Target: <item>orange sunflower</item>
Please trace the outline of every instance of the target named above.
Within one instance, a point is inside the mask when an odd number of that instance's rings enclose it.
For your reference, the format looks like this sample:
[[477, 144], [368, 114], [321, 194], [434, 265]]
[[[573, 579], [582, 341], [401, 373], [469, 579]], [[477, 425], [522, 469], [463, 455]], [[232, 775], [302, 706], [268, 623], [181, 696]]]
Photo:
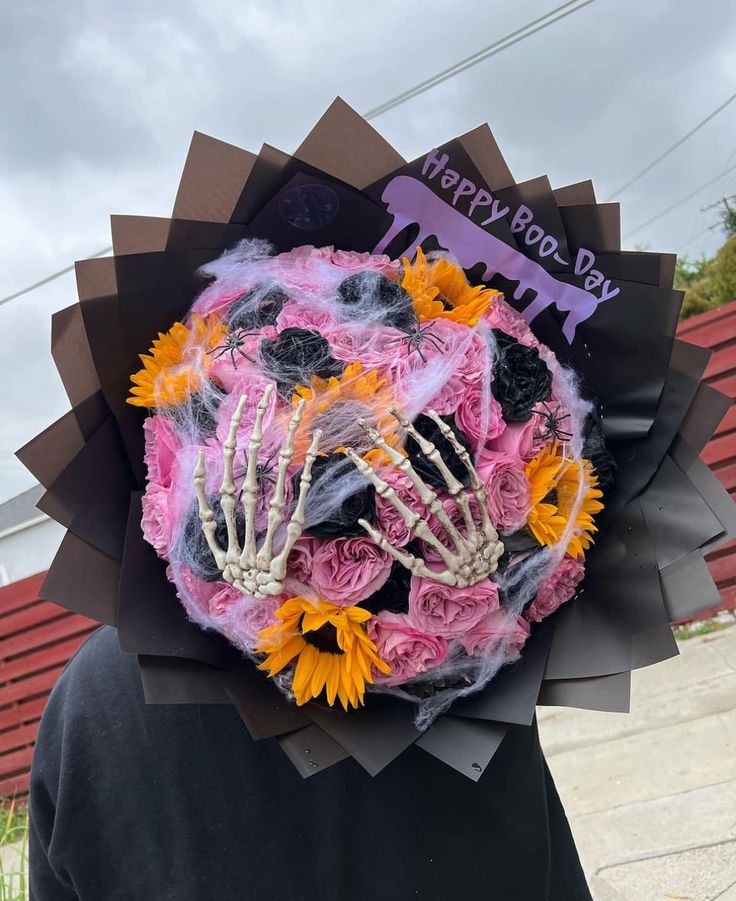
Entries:
[[268, 656], [258, 667], [272, 677], [296, 660], [292, 683], [292, 688], [297, 704], [301, 706], [325, 691], [328, 704], [333, 705], [337, 697], [346, 712], [349, 706], [358, 707], [364, 703], [365, 684], [374, 682], [372, 667], [385, 674], [391, 673], [390, 667], [378, 656], [376, 646], [368, 637], [362, 624], [372, 617], [369, 611], [356, 606], [340, 607], [321, 600], [312, 601], [303, 597], [295, 597], [286, 601], [276, 612], [279, 623], [261, 630], [256, 650]]
[[430, 265], [420, 246], [418, 246], [414, 265], [405, 256], [403, 260], [404, 272], [401, 285], [411, 295], [415, 309], [420, 321], [443, 318], [475, 327], [481, 317], [489, 308], [496, 296], [501, 296], [501, 292], [481, 285], [474, 287], [469, 284], [463, 270], [457, 265], [441, 259]]
[[593, 542], [593, 533], [597, 531], [593, 517], [605, 507], [601, 501], [603, 494], [598, 487], [598, 479], [589, 460], [583, 460], [578, 463], [563, 456], [560, 452], [558, 442], [544, 449], [526, 465], [525, 472], [530, 484], [532, 505], [527, 526], [541, 545], [550, 546], [559, 542], [574, 511], [582, 476], [585, 488], [583, 499], [575, 517], [575, 526], [566, 551], [569, 556], [580, 558]]
[[177, 406], [185, 403], [191, 395], [200, 390], [206, 378], [206, 373], [211, 364], [211, 358], [207, 353], [219, 344], [227, 331], [225, 324], [216, 316], [204, 318], [194, 313], [189, 327], [177, 321], [168, 332], [158, 334], [147, 354], [139, 355], [144, 367], [131, 377], [132, 388], [126, 402], [134, 406], [147, 407]]
[[295, 408], [301, 398], [306, 400], [302, 418], [302, 424], [295, 438], [295, 454], [302, 457], [309, 444], [311, 434], [318, 428], [323, 431], [319, 452], [326, 453], [338, 451], [351, 446], [360, 456], [375, 455], [372, 443], [358, 422], [363, 419], [379, 431], [391, 446], [397, 446], [400, 440], [396, 421], [388, 410], [397, 403], [385, 379], [375, 370], [365, 371], [360, 363], [356, 361], [346, 366], [341, 376], [324, 379], [312, 375], [310, 387], [297, 385], [291, 400]]

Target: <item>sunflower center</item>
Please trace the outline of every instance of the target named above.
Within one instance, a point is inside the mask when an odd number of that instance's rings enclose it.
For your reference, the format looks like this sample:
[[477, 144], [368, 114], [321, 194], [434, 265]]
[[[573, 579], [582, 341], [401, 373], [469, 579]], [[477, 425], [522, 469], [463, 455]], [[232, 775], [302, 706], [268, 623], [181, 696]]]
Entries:
[[336, 654], [344, 654], [337, 641], [337, 632], [334, 626], [330, 624], [326, 624], [319, 629], [307, 632], [302, 632], [302, 636], [305, 641], [322, 652]]

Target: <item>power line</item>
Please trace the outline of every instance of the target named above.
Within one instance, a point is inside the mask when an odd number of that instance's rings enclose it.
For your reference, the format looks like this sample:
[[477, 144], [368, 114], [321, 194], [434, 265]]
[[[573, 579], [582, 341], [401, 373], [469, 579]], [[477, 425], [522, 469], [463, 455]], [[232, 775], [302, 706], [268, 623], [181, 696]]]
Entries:
[[734, 93], [723, 103], [651, 162], [635, 175], [621, 187], [606, 198], [606, 202], [609, 202], [622, 193], [646, 174], [678, 148], [736, 99], [736, 93]]
[[[495, 55], [592, 3], [595, 0], [585, 0], [581, 3], [577, 0], [570, 0], [540, 17], [453, 65], [443, 70], [364, 114], [364, 118], [370, 120], [413, 98], [450, 78]], [[573, 5], [574, 9], [566, 9]]]
[[[75, 265], [73, 264], [52, 274], [12, 294], [5, 297], [0, 300], [0, 306], [43, 286], [74, 270]], [[88, 258], [96, 258], [105, 255], [111, 251], [112, 247], [110, 246], [90, 255]]]
[[686, 249], [709, 233], [717, 228], [717, 224], [712, 224], [692, 238], [682, 245], [677, 252], [680, 256]]
[[734, 164], [693, 191], [676, 201], [664, 210], [638, 226], [623, 236], [624, 241], [642, 229], [660, 219], [694, 197], [702, 191], [706, 189], [730, 172], [736, 169], [736, 164]]
[[[595, 0], [571, 0], [551, 10], [546, 14], [530, 22], [454, 65], [442, 71], [369, 111], [363, 115], [366, 120], [371, 120], [454, 76], [495, 55], [592, 3]], [[61, 277], [75, 269], [73, 264], [49, 275], [37, 282], [1, 299], [0, 306], [18, 298]], [[86, 258], [102, 257], [114, 249], [110, 245]]]

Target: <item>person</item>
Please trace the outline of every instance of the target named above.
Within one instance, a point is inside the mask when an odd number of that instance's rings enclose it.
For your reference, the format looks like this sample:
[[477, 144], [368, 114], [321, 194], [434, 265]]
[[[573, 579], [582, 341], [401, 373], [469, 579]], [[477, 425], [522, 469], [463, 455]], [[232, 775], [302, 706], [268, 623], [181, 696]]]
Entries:
[[591, 901], [567, 820], [539, 744], [537, 727], [513, 726], [477, 784], [414, 746], [373, 779], [350, 758], [307, 780], [301, 777], [274, 740], [252, 741], [236, 710], [228, 705], [145, 705], [135, 656], [120, 653], [114, 628], [102, 627], [87, 640], [66, 668], [52, 692], [41, 723], [32, 768], [30, 798], [30, 896], [33, 901], [236, 901], [376, 901], [453, 901], [458, 898], [500, 901]]

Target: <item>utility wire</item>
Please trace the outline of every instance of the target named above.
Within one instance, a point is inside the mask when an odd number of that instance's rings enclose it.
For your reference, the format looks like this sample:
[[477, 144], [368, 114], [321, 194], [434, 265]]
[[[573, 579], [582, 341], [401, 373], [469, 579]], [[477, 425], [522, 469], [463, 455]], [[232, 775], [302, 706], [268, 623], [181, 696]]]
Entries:
[[658, 214], [652, 217], [623, 236], [623, 240], [627, 239], [649, 225], [657, 221], [694, 197], [715, 183], [724, 176], [736, 168], [736, 164], [734, 164], [690, 193], [679, 199]]
[[[12, 294], [5, 297], [0, 300], [0, 306], [1, 306], [17, 298], [33, 291], [49, 283], [74, 270], [75, 265], [73, 264], [52, 274]], [[112, 245], [94, 253], [86, 258], [96, 258], [104, 255], [108, 253], [112, 250]]]
[[[451, 66], [362, 115], [367, 120], [371, 120], [441, 83], [470, 68], [480, 62], [495, 55], [592, 3], [595, 0], [569, 0], [546, 14], [530, 22], [472, 55]], [[73, 264], [49, 275], [41, 280], [0, 299], [0, 306], [16, 299], [61, 277], [75, 269]], [[92, 258], [104, 256], [113, 250], [111, 245], [87, 257]]]
[[585, 0], [581, 3], [577, 0], [570, 0], [504, 37], [416, 85], [364, 114], [364, 118], [370, 120], [417, 96], [477, 64], [482, 61], [495, 55], [592, 3], [595, 0]]
[[679, 256], [688, 248], [696, 242], [718, 227], [717, 224], [712, 224], [682, 245], [677, 252]]
[[646, 174], [678, 148], [710, 121], [733, 102], [736, 98], [736, 93], [734, 93], [723, 103], [662, 153], [624, 184], [605, 199], [605, 202], [609, 202], [617, 197]]

